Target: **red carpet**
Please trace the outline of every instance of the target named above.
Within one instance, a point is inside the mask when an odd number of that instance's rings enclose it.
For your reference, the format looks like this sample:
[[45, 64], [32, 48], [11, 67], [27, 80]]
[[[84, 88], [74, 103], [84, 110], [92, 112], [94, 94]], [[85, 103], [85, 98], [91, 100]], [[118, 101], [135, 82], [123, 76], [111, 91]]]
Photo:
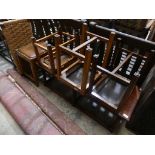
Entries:
[[[51, 135], [68, 134], [76, 135], [79, 134], [85, 134], [77, 125], [64, 115], [64, 113], [59, 110], [55, 105], [50, 102], [39, 92], [33, 87], [21, 76], [14, 70], [9, 70], [8, 72], [11, 76], [13, 79], [8, 78], [8, 75], [4, 75], [4, 74], [0, 72], [0, 99], [1, 101], [16, 121], [22, 128], [26, 134], [32, 134], [43, 135], [47, 134]], [[19, 84], [21, 88], [18, 87]]]

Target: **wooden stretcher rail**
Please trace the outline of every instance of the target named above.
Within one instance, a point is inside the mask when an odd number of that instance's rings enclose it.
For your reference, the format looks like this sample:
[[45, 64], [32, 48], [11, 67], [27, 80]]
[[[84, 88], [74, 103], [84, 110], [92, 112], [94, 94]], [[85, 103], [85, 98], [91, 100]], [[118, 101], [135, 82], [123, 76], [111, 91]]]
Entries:
[[122, 50], [128, 53], [132, 53], [133, 56], [142, 57], [140, 58], [147, 59], [147, 57], [139, 54], [137, 54], [132, 51], [128, 50], [124, 48], [122, 48]]
[[109, 75], [110, 76], [125, 84], [130, 84], [130, 80], [128, 80], [115, 74], [114, 73], [107, 70], [102, 67], [97, 65], [97, 69], [102, 72]]
[[79, 47], [74, 48], [73, 51], [75, 52], [81, 49], [82, 48], [83, 48], [89, 44], [90, 43], [94, 42], [97, 38], [98, 37], [94, 37], [92, 38], [78, 46]]
[[34, 43], [35, 46], [40, 48], [46, 51], [47, 51], [47, 48], [43, 46], [38, 43]]
[[[47, 51], [47, 48], [39, 44], [39, 42], [44, 41], [48, 39], [52, 36], [58, 33], [53, 33], [55, 34], [49, 35], [47, 36], [38, 40], [34, 43], [34, 45], [46, 51]], [[63, 46], [65, 46], [73, 42], [74, 40], [75, 42], [75, 38], [74, 38], [72, 39], [71, 39], [61, 44]], [[52, 47], [52, 51], [56, 50], [55, 46], [53, 49]]]
[[106, 38], [98, 35], [90, 32], [88, 31], [86, 32], [88, 36], [100, 38], [99, 39], [104, 42], [108, 42], [109, 39]]
[[74, 38], [74, 35], [72, 35], [67, 32], [62, 32], [63, 35], [66, 35], [72, 37], [70, 38]]
[[[59, 33], [57, 32], [55, 33], [53, 33], [40, 39], [36, 40], [37, 43], [43, 41], [44, 41], [52, 37], [57, 34]], [[74, 38], [74, 35], [72, 35], [66, 32], [62, 32], [63, 35], [66, 35], [72, 38]]]
[[36, 39], [36, 43], [47, 40], [48, 39], [52, 37], [56, 34], [58, 33], [53, 33], [49, 35], [44, 37], [37, 40]]
[[61, 46], [66, 46], [76, 40], [75, 38], [72, 39], [67, 41], [61, 44]]
[[[123, 65], [129, 61], [132, 55], [132, 53], [129, 55], [128, 56], [121, 64], [119, 64], [111, 73], [115, 74]], [[97, 82], [98, 84], [97, 85], [102, 81], [106, 79], [107, 77], [108, 79], [108, 75], [106, 75], [102, 76], [102, 78]], [[118, 77], [122, 77], [118, 74], [117, 75]], [[99, 83], [99, 81], [100, 81], [100, 82]]]
[[71, 64], [71, 65], [64, 69], [61, 73], [63, 75], [67, 73], [65, 72], [67, 72], [72, 68], [76, 66], [80, 63], [80, 60], [76, 60], [76, 61]]
[[[36, 41], [36, 43], [34, 43], [34, 45], [42, 49], [47, 51], [47, 48], [41, 45]], [[75, 42], [75, 38], [74, 38], [70, 40], [67, 41], [67, 42], [60, 44], [63, 46], [67, 45], [73, 42], [74, 40]], [[56, 50], [55, 46], [53, 49], [52, 47], [52, 51]], [[45, 38], [44, 36], [44, 41], [45, 39], [46, 41], [47, 37]], [[39, 40], [42, 41], [43, 41], [43, 40]], [[56, 32], [55, 34], [57, 34]], [[49, 36], [51, 36], [50, 34]], [[48, 37], [48, 38], [49, 38], [50, 37]]]
[[123, 62], [118, 65], [112, 72], [112, 73], [116, 73], [123, 65], [129, 61], [133, 54], [134, 53], [130, 53], [123, 61]]
[[[34, 43], [35, 46], [40, 48], [46, 51], [48, 51], [48, 49], [47, 48], [43, 46], [38, 43]], [[57, 49], [54, 47], [53, 46], [52, 51], [55, 51]]]
[[61, 45], [59, 45], [59, 47], [69, 54], [71, 54], [76, 57], [77, 57], [82, 61], [86, 60], [85, 59], [85, 56], [79, 53], [75, 52], [72, 50], [68, 48]]
[[126, 39], [129, 43], [131, 40], [135, 42], [135, 46], [137, 43], [139, 47], [139, 45], [142, 46], [146, 46], [146, 44], [151, 47], [152, 45], [153, 49], [152, 47], [153, 50], [155, 47], [155, 43], [151, 41], [143, 39], [143, 38], [138, 37], [125, 33], [112, 29], [98, 25], [95, 25], [95, 28], [98, 29], [98, 30], [106, 33], [111, 32], [115, 32], [118, 36], [118, 37]]

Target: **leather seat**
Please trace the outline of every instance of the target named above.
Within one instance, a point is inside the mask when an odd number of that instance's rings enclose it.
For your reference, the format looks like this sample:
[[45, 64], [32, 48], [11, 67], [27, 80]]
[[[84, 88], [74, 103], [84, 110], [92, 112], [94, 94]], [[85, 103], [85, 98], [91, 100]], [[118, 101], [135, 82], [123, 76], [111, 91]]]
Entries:
[[[37, 72], [36, 59], [37, 57], [36, 56], [34, 47], [32, 43], [28, 43], [27, 45], [23, 46], [17, 50], [18, 59], [19, 65], [21, 69], [21, 74], [23, 74], [23, 73], [27, 76], [33, 81], [34, 81], [37, 86], [38, 86], [39, 83], [38, 82]], [[23, 62], [27, 61], [29, 63], [30, 67], [30, 69], [29, 69], [31, 73], [28, 72], [28, 74], [26, 70], [24, 71], [23, 72], [23, 68], [28, 64], [24, 65], [26, 64]], [[40, 48], [38, 48], [38, 53], [39, 51], [40, 56], [42, 56], [48, 52]], [[46, 48], [46, 42], [41, 42], [40, 44]]]
[[106, 102], [116, 106], [118, 106], [122, 99], [127, 89], [127, 86], [124, 85], [110, 78], [106, 78], [108, 79], [102, 81], [93, 91], [103, 98]]
[[[81, 84], [82, 77], [83, 71], [83, 67], [81, 63], [81, 66], [80, 66], [71, 72], [67, 77], [67, 78], [76, 84], [79, 85]], [[89, 71], [88, 80], [89, 82], [90, 77], [90, 73]]]
[[[29, 59], [35, 59], [36, 57], [36, 56], [33, 45], [34, 44], [31, 43], [27, 44], [28, 45], [22, 47], [18, 49], [18, 54], [21, 56], [25, 57]], [[48, 52], [46, 52], [46, 51], [40, 48], [38, 48], [38, 51], [40, 55], [42, 55]], [[40, 45], [44, 46], [46, 49], [46, 42], [41, 42]]]

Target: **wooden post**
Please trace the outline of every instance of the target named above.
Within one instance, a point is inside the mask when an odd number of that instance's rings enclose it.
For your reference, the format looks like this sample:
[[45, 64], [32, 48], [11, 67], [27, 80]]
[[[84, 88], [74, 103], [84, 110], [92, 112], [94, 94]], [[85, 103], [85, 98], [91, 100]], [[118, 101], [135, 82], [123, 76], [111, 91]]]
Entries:
[[85, 53], [85, 57], [83, 69], [83, 72], [81, 84], [81, 91], [83, 95], [85, 94], [87, 85], [88, 78], [90, 69], [92, 54], [92, 49], [91, 48], [87, 48]]
[[[86, 23], [84, 23], [82, 27], [82, 33], [81, 40], [80, 44], [84, 43], [87, 39], [87, 33], [86, 32], [88, 31], [88, 27]], [[85, 49], [87, 48], [84, 48], [80, 50], [80, 53], [84, 55], [85, 53]]]
[[57, 73], [57, 78], [60, 79], [61, 73], [61, 51], [59, 46], [61, 43], [61, 39], [59, 34], [57, 34], [53, 37], [55, 38], [55, 42], [56, 54], [56, 59]]
[[31, 37], [32, 41], [32, 42], [34, 49], [38, 62], [40, 62], [40, 55], [36, 46], [35, 47], [36, 39], [35, 37]]
[[99, 47], [97, 48], [99, 48], [99, 52], [98, 65], [101, 66], [102, 66], [103, 57], [105, 52], [104, 48], [105, 50], [105, 43], [100, 41], [99, 43]]
[[108, 61], [112, 47], [115, 35], [115, 32], [111, 32], [107, 46], [106, 52], [105, 53], [104, 60], [102, 66], [103, 67], [105, 67], [106, 68], [108, 64]]
[[121, 38], [117, 38], [116, 40], [115, 47], [115, 52], [114, 57], [115, 57], [113, 61], [113, 68], [117, 67], [119, 64], [121, 56], [121, 51], [122, 43], [122, 39]]
[[58, 33], [61, 37], [62, 33], [62, 29], [60, 25], [59, 25], [57, 29], [58, 29]]
[[[30, 65], [32, 73], [33, 79], [34, 80], [36, 85], [39, 86], [38, 77], [37, 72], [38, 74], [36, 63], [35, 65], [35, 60], [33, 60], [33, 63], [31, 60]], [[37, 47], [33, 44], [36, 42], [36, 38], [35, 37], [31, 37], [32, 41], [32, 42], [36, 56], [37, 59], [40, 63], [40, 57]]]
[[135, 73], [132, 77], [132, 78], [128, 87], [124, 95], [122, 100], [119, 105], [118, 109], [117, 110], [119, 114], [120, 112], [120, 110], [125, 102], [127, 102], [125, 101], [129, 99], [128, 98], [132, 93], [134, 89], [136, 86], [138, 79], [140, 75], [137, 73]]
[[51, 44], [48, 44], [47, 46], [49, 58], [51, 69], [51, 71], [54, 75], [55, 71], [55, 66], [54, 61], [52, 48]]
[[99, 59], [99, 54], [94, 54], [93, 56], [92, 65], [90, 78], [89, 85], [89, 93], [90, 95], [93, 88], [95, 77], [97, 69], [98, 57]]

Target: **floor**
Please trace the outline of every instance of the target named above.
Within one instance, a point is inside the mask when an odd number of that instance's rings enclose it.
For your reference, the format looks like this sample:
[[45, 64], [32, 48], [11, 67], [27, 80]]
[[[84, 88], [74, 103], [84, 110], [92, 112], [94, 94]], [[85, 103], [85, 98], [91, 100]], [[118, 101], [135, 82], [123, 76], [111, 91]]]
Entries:
[[[52, 91], [41, 83], [39, 87], [37, 87], [32, 83], [33, 86], [37, 89], [45, 96], [50, 100], [62, 111], [71, 119], [83, 129], [87, 134], [100, 135], [109, 135], [111, 134], [108, 130], [98, 123], [76, 108], [74, 107], [61, 97]], [[0, 102], [0, 133], [1, 135], [18, 134], [24, 134], [22, 130], [14, 120]], [[12, 68], [12, 65], [10, 64], [5, 60], [1, 57], [0, 58], [0, 70], [4, 71], [5, 73], [8, 68]], [[125, 135], [129, 135], [133, 134], [124, 127], [124, 124], [121, 129], [118, 133], [118, 134]]]
[[11, 116], [1, 103], [0, 101], [0, 135], [23, 135], [24, 133], [22, 130]]
[[[25, 133], [22, 130], [15, 121], [5, 108], [0, 101], [0, 135], [22, 135]], [[6, 70], [13, 67], [12, 66], [12, 65], [5, 60], [0, 56], [0, 70], [4, 72], [8, 71]]]

